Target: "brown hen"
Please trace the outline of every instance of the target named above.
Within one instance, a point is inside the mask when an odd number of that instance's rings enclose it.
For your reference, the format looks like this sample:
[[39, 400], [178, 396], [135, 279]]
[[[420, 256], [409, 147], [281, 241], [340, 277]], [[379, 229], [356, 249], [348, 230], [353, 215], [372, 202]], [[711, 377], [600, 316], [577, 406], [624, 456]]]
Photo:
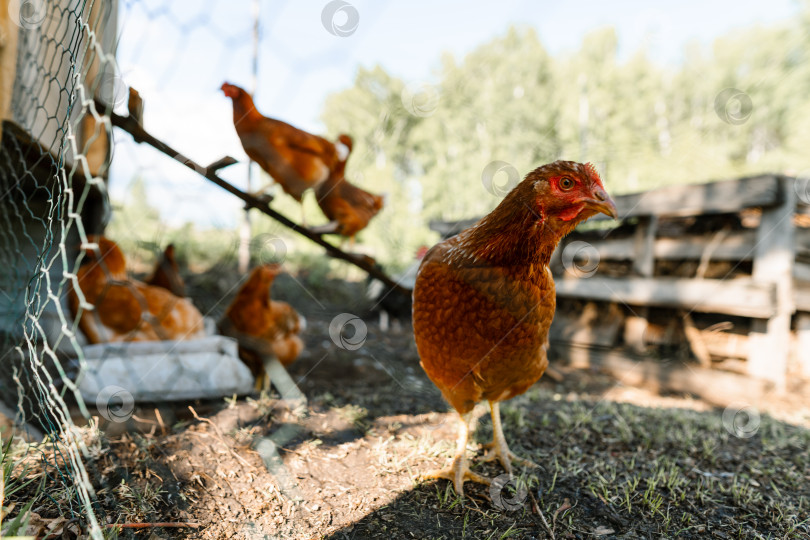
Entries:
[[[383, 207], [383, 198], [368, 192], [348, 182], [345, 178], [345, 167], [348, 157], [348, 153], [344, 159], [339, 160], [332, 173], [326, 181], [316, 187], [315, 192], [317, 201], [325, 216], [331, 220], [330, 224], [313, 229], [317, 232], [323, 232], [336, 233], [349, 238], [353, 241], [356, 234], [367, 226], [369, 222]], [[348, 135], [342, 134], [337, 139], [351, 152], [353, 141]]]
[[237, 293], [219, 324], [222, 334], [238, 339], [240, 347], [240, 356], [256, 378], [257, 387], [266, 387], [268, 382], [265, 375], [264, 357], [273, 356], [286, 366], [294, 362], [303, 350], [303, 342], [298, 335], [302, 330], [302, 319], [288, 303], [271, 300], [270, 290], [276, 277], [282, 270], [278, 265], [266, 264], [255, 268]]
[[204, 337], [203, 316], [190, 301], [176, 296], [163, 288], [148, 285], [127, 276], [125, 258], [119, 247], [111, 240], [102, 236], [88, 236], [89, 244], [82, 246], [86, 256], [77, 273], [78, 286], [90, 306], [79, 314], [80, 300], [76, 290], [71, 288], [69, 292], [69, 304], [74, 318], [79, 317], [79, 327], [91, 344], [108, 342], [170, 340], [185, 340]]
[[236, 130], [246, 154], [273, 178], [285, 192], [300, 202], [305, 191], [316, 186], [327, 179], [338, 161], [338, 155], [333, 143], [320, 136], [313, 135], [282, 121], [266, 117], [259, 113], [250, 95], [242, 88], [225, 82], [221, 88], [226, 96], [233, 100], [233, 120]]
[[433, 247], [425, 256], [416, 279], [413, 298], [413, 322], [416, 344], [424, 370], [461, 417], [457, 451], [451, 467], [427, 476], [452, 480], [457, 493], [461, 495], [465, 478], [488, 484], [490, 480], [471, 472], [466, 461], [465, 452], [473, 409], [477, 402], [487, 400], [490, 404], [494, 435], [489, 458], [497, 457], [510, 475], [513, 460], [528, 465], [533, 464], [514, 455], [507, 446], [501, 424], [498, 404], [524, 392], [541, 377], [548, 364], [546, 356], [548, 333], [555, 311], [555, 289], [549, 266], [550, 257], [561, 239], [583, 221], [600, 212], [617, 218], [616, 206], [607, 194], [594, 166], [565, 161], [558, 161], [539, 168], [528, 174], [491, 213], [471, 227]]

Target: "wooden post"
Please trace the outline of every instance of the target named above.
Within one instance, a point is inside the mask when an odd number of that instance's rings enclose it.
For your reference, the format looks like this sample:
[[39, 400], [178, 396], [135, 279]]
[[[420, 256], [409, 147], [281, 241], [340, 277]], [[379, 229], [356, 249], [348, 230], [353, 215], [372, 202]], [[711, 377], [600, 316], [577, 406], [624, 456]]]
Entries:
[[[654, 216], [640, 217], [634, 239], [634, 251], [633, 268], [635, 273], [643, 277], [652, 277], [654, 272], [655, 252], [654, 248], [658, 225], [658, 217]], [[625, 320], [624, 341], [637, 352], [642, 353], [646, 351], [645, 335], [648, 325], [649, 307], [639, 307], [629, 316]]]
[[[238, 269], [239, 274], [246, 275], [248, 271], [250, 263], [250, 245], [252, 237], [251, 211], [251, 207], [246, 207], [243, 212], [242, 221], [239, 228]], [[252, 5], [253, 29], [253, 41], [251, 87], [250, 95], [253, 99], [257, 93], [259, 61], [258, 63], [260, 32], [260, 4], [259, 0], [253, 0]], [[246, 192], [252, 194], [252, 174], [254, 169], [252, 160], [248, 159], [247, 179]]]
[[[87, 166], [84, 172], [94, 177], [101, 176], [108, 182], [110, 162], [112, 158], [112, 143], [104, 123], [96, 120], [89, 110], [84, 110], [80, 103], [74, 110], [72, 121], [78, 120], [77, 133], [78, 153], [83, 156]], [[116, 106], [118, 100], [125, 99], [125, 85], [114, 65], [96, 53], [89, 64], [82, 82], [88, 95], [92, 92], [98, 97]], [[117, 2], [103, 3], [90, 3], [86, 16], [89, 21], [100, 21], [95, 27], [95, 38], [100, 44], [103, 51], [113, 54], [117, 45]], [[99, 222], [87, 228], [94, 232], [102, 232], [103, 226], [101, 222], [103, 210], [95, 208], [88, 213], [93, 220]], [[77, 156], [71, 156], [75, 162]], [[79, 121], [79, 113], [83, 115]], [[47, 145], [50, 141], [42, 141]]]
[[634, 239], [635, 251], [636, 256], [633, 262], [634, 271], [639, 275], [645, 277], [652, 277], [654, 270], [654, 245], [659, 221], [658, 216], [651, 216], [640, 218]]
[[764, 209], [757, 233], [752, 277], [756, 281], [773, 284], [775, 288], [776, 314], [769, 319], [756, 319], [752, 322], [748, 363], [748, 374], [773, 382], [777, 390], [784, 390], [786, 383], [786, 375], [790, 346], [790, 333], [791, 317], [795, 310], [793, 291], [793, 269], [796, 247], [793, 217], [796, 207], [796, 194], [793, 184], [793, 179], [780, 177], [782, 201], [779, 205]]
[[[16, 76], [17, 52], [19, 29], [12, 21], [6, 1], [0, 8], [0, 120], [11, 119], [10, 109], [14, 82]], [[2, 137], [2, 124], [0, 124], [0, 137]]]

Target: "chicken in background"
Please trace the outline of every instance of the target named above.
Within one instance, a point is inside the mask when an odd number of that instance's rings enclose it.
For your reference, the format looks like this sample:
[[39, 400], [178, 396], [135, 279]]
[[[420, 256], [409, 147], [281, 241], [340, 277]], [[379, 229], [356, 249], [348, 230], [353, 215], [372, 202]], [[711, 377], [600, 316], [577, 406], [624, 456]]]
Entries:
[[266, 117], [259, 113], [250, 95], [242, 88], [225, 82], [221, 88], [226, 97], [232, 98], [233, 108], [233, 122], [243, 147], [249, 158], [254, 161], [278, 183], [284, 191], [300, 203], [306, 190], [314, 187], [327, 180], [338, 161], [338, 155], [334, 144], [323, 137], [310, 134], [282, 121]]
[[367, 226], [371, 219], [383, 208], [383, 198], [368, 192], [348, 182], [345, 178], [345, 167], [353, 145], [352, 138], [342, 133], [338, 138], [339, 142], [347, 148], [346, 155], [340, 159], [328, 179], [315, 188], [316, 199], [325, 216], [331, 221], [323, 226], [312, 228], [313, 232], [324, 234], [329, 233], [335, 233], [349, 238], [352, 245], [356, 234]]
[[88, 236], [89, 244], [82, 246], [85, 258], [77, 273], [77, 284], [89, 306], [79, 314], [80, 298], [73, 286], [69, 292], [69, 305], [74, 318], [80, 317], [78, 326], [91, 344], [127, 341], [186, 340], [204, 337], [203, 316], [189, 300], [181, 298], [162, 288], [149, 285], [127, 277], [125, 256], [115, 242], [103, 236]]
[[147, 285], [160, 287], [169, 291], [173, 294], [179, 297], [185, 297], [185, 284], [179, 272], [179, 266], [176, 260], [175, 253], [175, 245], [170, 243], [167, 246], [156, 263], [152, 273], [145, 281]]
[[450, 468], [428, 474], [428, 478], [445, 478], [453, 481], [456, 493], [462, 496], [464, 481], [468, 479], [488, 484], [492, 481], [470, 471], [465, 455], [473, 408], [479, 401], [486, 400], [490, 403], [493, 431], [492, 450], [484, 460], [497, 459], [511, 476], [513, 461], [528, 466], [536, 465], [511, 453], [504, 437], [498, 403], [523, 393], [542, 376], [547, 366], [548, 333], [555, 311], [555, 287], [548, 264], [560, 240], [581, 222], [601, 212], [616, 219], [617, 211], [594, 167], [567, 161], [557, 161], [534, 170], [513, 189], [494, 210], [471, 227], [436, 245], [426, 253], [416, 278], [413, 299], [413, 329], [422, 367], [461, 417], [457, 452]]
[[275, 279], [281, 272], [280, 265], [266, 264], [255, 268], [235, 296], [219, 323], [221, 334], [237, 339], [239, 344], [240, 356], [256, 378], [256, 384], [258, 389], [267, 389], [269, 385], [264, 364], [264, 358], [274, 356], [286, 367], [296, 360], [303, 350], [304, 344], [298, 335], [305, 327], [305, 321], [288, 303], [271, 299], [270, 290]]

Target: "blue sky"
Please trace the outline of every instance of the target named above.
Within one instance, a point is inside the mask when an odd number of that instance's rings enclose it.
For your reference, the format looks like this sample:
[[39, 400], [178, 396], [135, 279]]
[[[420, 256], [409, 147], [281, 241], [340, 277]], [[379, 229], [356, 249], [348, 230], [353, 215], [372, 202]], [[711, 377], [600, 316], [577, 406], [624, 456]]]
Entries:
[[[612, 2], [507, 0], [499, 3], [467, 0], [350, 1], [360, 18], [354, 33], [343, 38], [326, 31], [321, 19], [326, 0], [264, 0], [259, 3], [261, 36], [256, 104], [261, 111], [317, 133], [324, 129], [319, 119], [326, 95], [352, 85], [358, 67], [378, 64], [407, 82], [433, 79], [443, 51], [460, 58], [479, 45], [505, 32], [511, 24], [533, 27], [552, 56], [576, 50], [587, 32], [612, 25], [619, 36], [620, 55], [625, 57], [642, 47], [658, 62], [678, 64], [685, 44], [694, 40], [709, 46], [716, 37], [738, 28], [788, 19], [799, 12], [797, 0], [771, 0], [767, 2], [621, 0]], [[252, 52], [252, 1], [132, 0], [120, 4], [118, 62], [122, 79], [140, 91], [146, 103], [145, 127], [187, 155], [207, 164], [227, 153], [241, 160], [245, 157], [232, 126], [230, 104], [217, 89], [224, 80], [249, 87]], [[150, 199], [172, 225], [191, 220], [203, 225], [233, 226], [240, 204], [233, 198], [150, 149], [132, 144], [128, 136], [118, 133], [110, 188], [114, 198], [122, 200], [133, 177], [139, 173], [147, 182]], [[247, 169], [241, 164], [225, 170], [222, 174], [241, 186]], [[338, 13], [335, 21], [342, 25], [346, 14]]]

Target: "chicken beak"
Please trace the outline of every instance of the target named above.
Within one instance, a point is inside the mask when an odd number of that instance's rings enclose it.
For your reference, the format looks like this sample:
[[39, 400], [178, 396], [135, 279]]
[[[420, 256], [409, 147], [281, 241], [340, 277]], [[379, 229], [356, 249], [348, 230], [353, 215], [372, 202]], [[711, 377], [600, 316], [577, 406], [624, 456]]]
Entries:
[[586, 206], [596, 211], [604, 214], [614, 219], [618, 219], [618, 211], [616, 205], [603, 188], [596, 186], [592, 193], [594, 198], [586, 201]]

